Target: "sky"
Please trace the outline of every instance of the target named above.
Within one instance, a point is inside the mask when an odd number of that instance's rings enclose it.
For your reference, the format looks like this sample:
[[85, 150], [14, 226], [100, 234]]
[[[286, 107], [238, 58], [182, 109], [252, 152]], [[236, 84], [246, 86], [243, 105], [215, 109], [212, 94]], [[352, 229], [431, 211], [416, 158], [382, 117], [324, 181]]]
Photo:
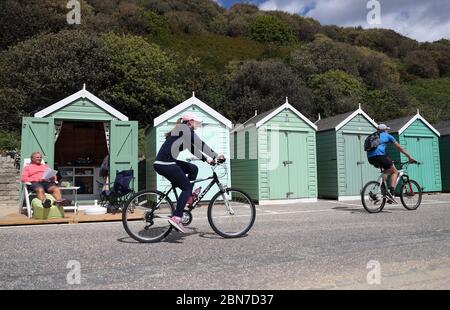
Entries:
[[[361, 26], [364, 28], [385, 28], [392, 29], [404, 35], [422, 42], [429, 41], [435, 41], [443, 38], [450, 39], [450, 0], [432, 0], [428, 1], [422, 0], [245, 0], [213, 0], [228, 8], [235, 3], [242, 2], [248, 2], [258, 5], [261, 10], [279, 10], [314, 18], [321, 22], [324, 25], [353, 26]], [[369, 24], [368, 19], [368, 15], [373, 16], [372, 13], [376, 12], [377, 2], [379, 3], [380, 15], [379, 24]]]

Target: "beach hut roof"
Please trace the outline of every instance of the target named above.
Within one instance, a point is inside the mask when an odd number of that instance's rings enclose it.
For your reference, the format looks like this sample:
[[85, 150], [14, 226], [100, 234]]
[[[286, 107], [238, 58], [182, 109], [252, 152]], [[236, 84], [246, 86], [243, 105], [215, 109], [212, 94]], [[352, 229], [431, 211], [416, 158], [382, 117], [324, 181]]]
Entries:
[[192, 97], [178, 105], [166, 112], [154, 119], [154, 125], [155, 127], [171, 118], [191, 106], [196, 106], [212, 116], [220, 122], [225, 125], [229, 128], [232, 128], [232, 124], [231, 121], [210, 107], [205, 103], [200, 100], [196, 97], [194, 92]]
[[128, 121], [128, 117], [123, 114], [97, 97], [93, 94], [86, 90], [86, 87], [84, 83], [83, 89], [64, 99], [34, 114], [34, 117], [43, 118], [69, 105], [78, 99], [82, 98], [86, 98], [99, 107], [109, 113], [116, 118], [123, 121]]
[[426, 119], [421, 116], [419, 110], [416, 115], [396, 119], [383, 122], [381, 122], [385, 124], [391, 128], [390, 132], [396, 132], [400, 135], [401, 134], [413, 123], [417, 120], [420, 120], [428, 127], [437, 135], [439, 136], [441, 135], [439, 131], [430, 124]]

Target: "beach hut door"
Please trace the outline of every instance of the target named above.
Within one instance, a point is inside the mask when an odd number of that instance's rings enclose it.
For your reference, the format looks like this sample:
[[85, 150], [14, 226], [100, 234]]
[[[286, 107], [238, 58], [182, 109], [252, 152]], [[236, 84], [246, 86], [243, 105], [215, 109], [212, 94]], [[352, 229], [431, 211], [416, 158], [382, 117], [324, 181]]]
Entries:
[[110, 134], [110, 180], [114, 180], [116, 176], [116, 172], [119, 171], [133, 169], [135, 178], [134, 187], [137, 190], [138, 156], [138, 125], [136, 121], [111, 121]]
[[54, 118], [44, 118], [24, 117], [22, 124], [21, 149], [21, 158], [28, 158], [32, 152], [37, 151], [41, 152], [45, 163], [52, 167], [54, 164], [54, 155], [55, 133]]

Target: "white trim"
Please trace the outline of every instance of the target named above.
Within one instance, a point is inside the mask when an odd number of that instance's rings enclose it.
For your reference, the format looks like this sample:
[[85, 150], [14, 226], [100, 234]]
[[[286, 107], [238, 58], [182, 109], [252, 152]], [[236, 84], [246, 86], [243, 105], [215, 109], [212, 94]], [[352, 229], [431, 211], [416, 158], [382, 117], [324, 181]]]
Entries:
[[349, 116], [343, 121], [335, 127], [335, 131], [337, 131], [341, 129], [343, 127], [356, 116], [359, 114], [363, 115], [376, 129], [378, 126], [378, 124], [367, 114], [360, 108], [359, 108]]
[[437, 130], [423, 118], [420, 114], [417, 114], [406, 123], [398, 132], [399, 135], [407, 129], [414, 121], [419, 120], [423, 121], [430, 129], [440, 137], [441, 135], [439, 131]]
[[259, 205], [282, 205], [286, 204], [305, 203], [315, 203], [319, 200], [316, 198], [304, 198], [300, 199], [295, 199], [275, 200], [260, 200], [258, 204]]
[[339, 196], [337, 200], [340, 201], [350, 201], [361, 200], [361, 196]]
[[34, 117], [41, 118], [45, 117], [51, 114], [72, 103], [80, 98], [87, 98], [92, 102], [118, 119], [124, 121], [128, 121], [128, 117], [118, 111], [94, 95], [88, 91], [83, 87], [83, 89], [72, 95], [34, 114]]
[[197, 98], [196, 98], [194, 93], [192, 97], [159, 116], [154, 119], [154, 127], [157, 126], [193, 105], [197, 106], [212, 116], [226, 126], [231, 129], [232, 127], [232, 122], [219, 113]]
[[304, 121], [311, 127], [316, 131], [318, 130], [317, 126], [302, 114], [287, 102], [281, 106], [271, 113], [265, 117], [256, 124], [256, 128], [258, 128], [275, 116], [285, 109], [289, 109], [293, 112]]

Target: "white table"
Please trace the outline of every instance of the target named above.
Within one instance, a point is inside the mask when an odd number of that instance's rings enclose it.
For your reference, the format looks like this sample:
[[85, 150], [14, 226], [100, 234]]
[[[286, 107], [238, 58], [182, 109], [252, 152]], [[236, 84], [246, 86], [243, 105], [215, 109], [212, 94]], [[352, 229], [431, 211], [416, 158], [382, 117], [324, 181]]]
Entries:
[[60, 191], [69, 190], [71, 190], [74, 197], [73, 205], [71, 206], [64, 206], [64, 209], [71, 210], [73, 210], [76, 215], [78, 208], [77, 196], [77, 192], [80, 187], [78, 186], [71, 186], [65, 187], [61, 186], [59, 187]]

